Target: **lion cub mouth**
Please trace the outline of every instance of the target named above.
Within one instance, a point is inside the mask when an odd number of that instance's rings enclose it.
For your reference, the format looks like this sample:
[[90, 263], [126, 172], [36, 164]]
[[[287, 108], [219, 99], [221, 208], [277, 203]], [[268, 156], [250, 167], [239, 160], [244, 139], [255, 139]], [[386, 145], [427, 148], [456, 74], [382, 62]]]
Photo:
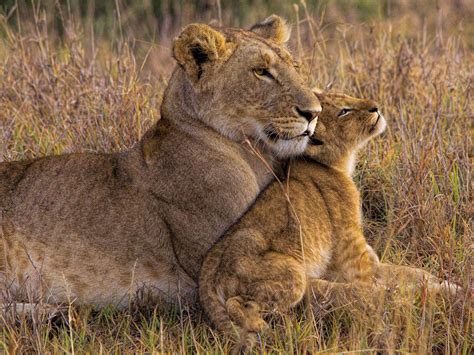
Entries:
[[377, 112], [377, 117], [375, 121], [371, 126], [370, 130], [369, 128], [369, 133], [371, 134], [376, 132], [380, 127], [384, 120], [384, 116]]

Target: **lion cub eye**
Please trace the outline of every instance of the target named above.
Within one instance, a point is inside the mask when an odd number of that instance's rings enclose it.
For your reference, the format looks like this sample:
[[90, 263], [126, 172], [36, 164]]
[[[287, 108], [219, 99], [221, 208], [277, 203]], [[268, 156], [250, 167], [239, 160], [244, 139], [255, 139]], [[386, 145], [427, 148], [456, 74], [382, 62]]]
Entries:
[[345, 108], [344, 108], [339, 112], [338, 117], [339, 117], [343, 116], [349, 113], [349, 112], [353, 111], [353, 109]]
[[256, 68], [253, 70], [255, 75], [260, 78], [262, 77], [266, 77], [271, 79], [275, 78], [273, 76], [267, 69], [263, 68]]

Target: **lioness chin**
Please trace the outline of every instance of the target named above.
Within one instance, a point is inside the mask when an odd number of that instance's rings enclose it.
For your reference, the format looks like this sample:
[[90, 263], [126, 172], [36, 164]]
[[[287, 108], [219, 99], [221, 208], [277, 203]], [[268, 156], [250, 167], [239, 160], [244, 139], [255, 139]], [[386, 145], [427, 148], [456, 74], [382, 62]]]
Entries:
[[174, 41], [173, 54], [178, 64], [169, 81], [161, 108], [161, 120], [149, 130], [135, 147], [127, 151], [111, 154], [76, 154], [56, 156], [21, 162], [0, 163], [0, 278], [3, 294], [10, 293], [16, 300], [41, 298], [48, 303], [66, 302], [85, 303], [100, 306], [108, 304], [127, 305], [129, 296], [146, 286], [152, 294], [173, 301], [195, 291], [198, 272], [205, 252], [248, 208], [274, 177], [269, 168], [278, 169], [278, 158], [302, 154], [315, 127], [317, 115], [321, 108], [318, 100], [296, 71], [292, 57], [284, 45], [290, 33], [285, 21], [274, 15], [250, 29], [216, 28], [201, 24], [192, 24], [186, 27]]

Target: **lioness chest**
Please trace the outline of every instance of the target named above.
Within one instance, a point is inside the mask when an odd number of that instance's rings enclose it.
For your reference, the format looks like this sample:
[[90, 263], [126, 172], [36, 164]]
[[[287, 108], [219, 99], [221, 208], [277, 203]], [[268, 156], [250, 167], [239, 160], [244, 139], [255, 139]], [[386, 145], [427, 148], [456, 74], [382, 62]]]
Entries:
[[[163, 216], [171, 230], [171, 236], [180, 265], [194, 278], [197, 278], [204, 255], [223, 233], [244, 214], [260, 193], [272, 180], [272, 173], [259, 158], [239, 143], [231, 141], [213, 132], [209, 132], [205, 141], [194, 137], [184, 136], [182, 132], [171, 131], [162, 143], [151, 178], [154, 193], [162, 202], [164, 210]], [[271, 167], [272, 162], [267, 160]]]

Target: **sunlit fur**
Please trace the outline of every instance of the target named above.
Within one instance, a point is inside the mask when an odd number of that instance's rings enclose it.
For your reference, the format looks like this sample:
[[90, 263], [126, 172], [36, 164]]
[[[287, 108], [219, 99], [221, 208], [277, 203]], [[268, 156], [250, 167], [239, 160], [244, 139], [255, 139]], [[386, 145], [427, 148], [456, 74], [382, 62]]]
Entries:
[[[237, 328], [240, 340], [235, 350], [250, 350], [256, 339], [256, 334], [264, 329], [265, 323], [261, 316], [274, 310], [285, 311], [299, 303], [308, 287], [313, 285], [315, 291], [323, 293], [333, 286], [348, 283], [372, 284], [375, 280], [382, 283], [391, 276], [390, 267], [380, 267], [379, 259], [365, 239], [362, 231], [359, 193], [350, 176], [356, 152], [370, 139], [383, 131], [386, 124], [375, 102], [337, 94], [318, 94], [323, 107], [313, 140], [317, 145], [308, 146], [304, 159], [291, 163], [288, 180], [281, 186], [277, 181], [263, 192], [254, 206], [209, 252], [203, 264], [199, 284], [200, 300], [211, 321], [219, 330], [231, 333]], [[418, 269], [392, 267], [399, 273], [410, 274], [410, 282], [420, 282], [427, 274]], [[428, 274], [436, 291], [439, 287], [436, 279]], [[340, 115], [342, 108], [352, 109], [348, 114]]]
[[[319, 102], [295, 70], [291, 56], [281, 43], [287, 28], [283, 20], [274, 16], [258, 26], [258, 33], [237, 29], [218, 29], [202, 24], [193, 24], [186, 27], [174, 41], [173, 54], [178, 63], [168, 83], [161, 108], [161, 118], [132, 149], [110, 154], [75, 153], [20, 162], [0, 163], [0, 283], [15, 300], [43, 301], [52, 303], [71, 302], [101, 306], [112, 304], [123, 306], [142, 288], [150, 289], [152, 295], [174, 302], [195, 292], [197, 278], [204, 254], [225, 231], [239, 219], [273, 178], [271, 168], [278, 168], [276, 157], [302, 153], [308, 142], [308, 136], [287, 140], [315, 128], [304, 118], [295, 114], [294, 108], [319, 110]], [[255, 69], [264, 66], [275, 74], [275, 80], [263, 80], [255, 75]], [[259, 148], [262, 156], [255, 155], [243, 141]], [[269, 140], [267, 130], [275, 132], [274, 139]]]

